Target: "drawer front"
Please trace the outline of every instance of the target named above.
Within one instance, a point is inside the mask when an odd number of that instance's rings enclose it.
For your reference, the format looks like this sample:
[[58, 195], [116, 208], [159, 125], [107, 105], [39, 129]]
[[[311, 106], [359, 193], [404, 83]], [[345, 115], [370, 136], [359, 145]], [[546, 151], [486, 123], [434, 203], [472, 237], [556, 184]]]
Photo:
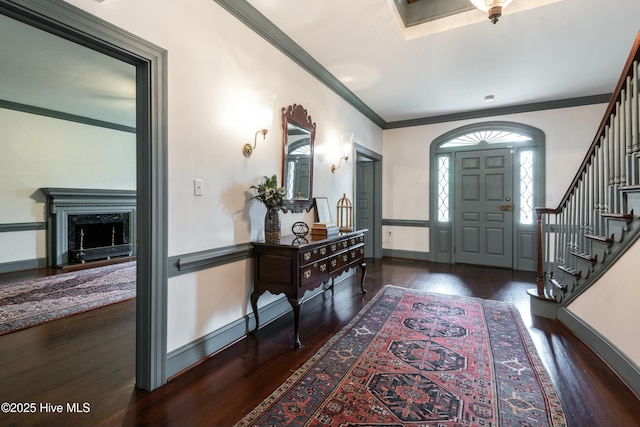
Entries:
[[300, 265], [304, 265], [315, 262], [319, 260], [328, 256], [329, 254], [329, 245], [324, 245], [300, 252]]
[[353, 264], [356, 264], [364, 258], [364, 246], [359, 246], [332, 256], [329, 260], [329, 266], [330, 272], [334, 272], [348, 267]]
[[363, 259], [364, 259], [364, 246], [359, 246], [359, 247], [351, 249], [349, 253], [350, 261], [352, 263], [354, 263]]
[[326, 259], [319, 262], [316, 262], [302, 267], [300, 271], [300, 286], [303, 287], [308, 284], [325, 276], [329, 273], [329, 260]]
[[362, 243], [364, 243], [364, 235], [356, 235], [358, 236], [353, 236], [349, 238], [349, 246], [352, 247]]
[[329, 247], [329, 253], [332, 255], [338, 252], [345, 250], [349, 245], [349, 239], [343, 239], [332, 243], [328, 245]]
[[329, 264], [331, 272], [342, 269], [350, 263], [350, 258], [349, 251], [344, 251], [344, 252], [337, 254], [333, 256], [329, 259]]

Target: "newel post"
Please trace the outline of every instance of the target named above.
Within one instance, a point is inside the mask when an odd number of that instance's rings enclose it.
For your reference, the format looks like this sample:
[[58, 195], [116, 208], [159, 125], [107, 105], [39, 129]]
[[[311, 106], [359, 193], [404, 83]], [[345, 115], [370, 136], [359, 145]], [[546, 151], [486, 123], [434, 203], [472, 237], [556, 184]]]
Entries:
[[545, 287], [544, 278], [543, 266], [542, 227], [542, 216], [545, 209], [543, 208], [535, 208], [536, 217], [537, 225], [537, 273], [536, 282], [537, 292], [538, 296], [543, 297], [545, 296], [544, 287]]

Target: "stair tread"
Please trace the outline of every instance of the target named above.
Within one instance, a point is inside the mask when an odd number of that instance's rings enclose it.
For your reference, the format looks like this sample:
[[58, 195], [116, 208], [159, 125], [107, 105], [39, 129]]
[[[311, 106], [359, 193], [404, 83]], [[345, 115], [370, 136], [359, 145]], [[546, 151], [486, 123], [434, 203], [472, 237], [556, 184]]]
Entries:
[[619, 190], [624, 191], [631, 192], [636, 191], [640, 191], [640, 185], [628, 185], [626, 186], [622, 186], [618, 187]]
[[601, 213], [600, 216], [606, 218], [617, 219], [621, 219], [629, 221], [634, 219], [634, 215], [633, 214], [613, 213]]
[[612, 244], [614, 240], [612, 238], [605, 236], [589, 234], [585, 234], [584, 237], [588, 239], [605, 243]]
[[568, 287], [555, 279], [551, 278], [550, 281], [554, 287], [560, 290], [565, 291], [567, 288]]
[[[577, 278], [579, 278], [581, 277], [581, 273], [571, 268], [560, 265], [560, 266], [557, 267], [564, 272]], [[555, 280], [558, 281], [556, 279], [552, 278], [551, 281]]]
[[587, 253], [575, 252], [571, 252], [571, 256], [572, 255], [583, 260], [593, 263], [597, 262], [597, 256], [593, 256]]

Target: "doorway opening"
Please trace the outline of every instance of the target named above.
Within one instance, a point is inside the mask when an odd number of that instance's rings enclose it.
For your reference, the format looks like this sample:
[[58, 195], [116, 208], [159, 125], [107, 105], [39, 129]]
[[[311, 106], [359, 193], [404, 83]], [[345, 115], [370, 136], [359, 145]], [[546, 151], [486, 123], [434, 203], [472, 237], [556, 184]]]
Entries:
[[354, 222], [356, 229], [369, 229], [365, 241], [365, 258], [382, 258], [382, 201], [380, 196], [382, 192], [382, 156], [363, 146], [355, 143], [355, 179]]
[[166, 188], [167, 164], [166, 51], [146, 41], [119, 29], [63, 1], [22, 0], [19, 5], [10, 0], [0, 0], [0, 14], [4, 15], [34, 27], [135, 66], [136, 96], [136, 193], [137, 217], [136, 322], [136, 386], [141, 389], [152, 390], [166, 383], [166, 366], [167, 244], [167, 206]]

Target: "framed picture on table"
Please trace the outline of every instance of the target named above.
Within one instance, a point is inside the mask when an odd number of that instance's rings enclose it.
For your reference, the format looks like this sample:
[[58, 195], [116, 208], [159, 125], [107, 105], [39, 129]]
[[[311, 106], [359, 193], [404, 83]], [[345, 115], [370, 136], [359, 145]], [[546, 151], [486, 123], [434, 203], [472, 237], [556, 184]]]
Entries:
[[316, 215], [316, 222], [322, 222], [331, 223], [331, 217], [329, 205], [327, 197], [314, 197], [314, 203]]

